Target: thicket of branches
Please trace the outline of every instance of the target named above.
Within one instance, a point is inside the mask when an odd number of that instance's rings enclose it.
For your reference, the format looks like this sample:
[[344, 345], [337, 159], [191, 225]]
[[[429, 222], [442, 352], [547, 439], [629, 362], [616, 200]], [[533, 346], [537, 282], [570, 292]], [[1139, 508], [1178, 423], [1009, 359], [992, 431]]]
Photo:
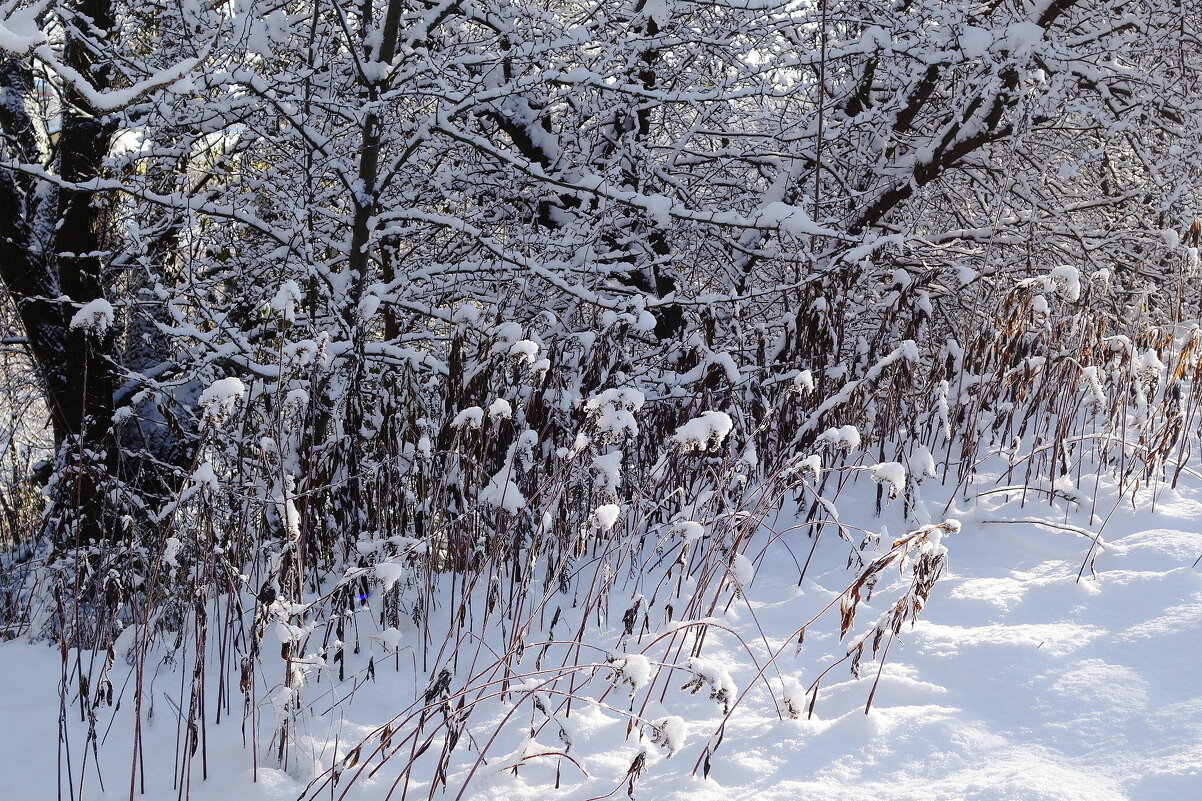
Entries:
[[[144, 652], [162, 632], [220, 640], [223, 664], [250, 685], [268, 622], [290, 626], [284, 660], [303, 654], [319, 625], [340, 644], [370, 587], [381, 587], [380, 626], [431, 619], [431, 598], [481, 605], [474, 615], [505, 609], [506, 671], [516, 667], [559, 592], [587, 592], [586, 611], [609, 605], [615, 575], [648, 571], [633, 612], [664, 601], [673, 577], [653, 550], [675, 549], [680, 570], [705, 577], [675, 614], [700, 619], [731, 586], [732, 567], [768, 512], [796, 498], [805, 523], [834, 520], [832, 498], [860, 467], [880, 481], [878, 493], [907, 497], [926, 476], [967, 487], [981, 458], [1003, 452], [1010, 482], [1039, 497], [1086, 499], [1085, 475], [1116, 475], [1126, 485], [1174, 477], [1187, 464], [1197, 427], [1193, 389], [1200, 365], [1197, 224], [1191, 225], [1199, 182], [1199, 37], [1183, 3], [1166, 0], [1047, 0], [982, 4], [910, 1], [543, 3], [508, 2], [124, 2], [116, 0], [0, 4], [0, 280], [3, 284], [5, 407], [17, 412], [4, 435], [2, 636], [56, 637], [103, 650], [133, 627]], [[427, 646], [430, 704], [469, 685], [447, 650]], [[249, 631], [237, 656], [207, 609], [220, 598], [228, 625]], [[599, 661], [576, 650], [563, 667]], [[447, 749], [458, 717], [445, 714]]]

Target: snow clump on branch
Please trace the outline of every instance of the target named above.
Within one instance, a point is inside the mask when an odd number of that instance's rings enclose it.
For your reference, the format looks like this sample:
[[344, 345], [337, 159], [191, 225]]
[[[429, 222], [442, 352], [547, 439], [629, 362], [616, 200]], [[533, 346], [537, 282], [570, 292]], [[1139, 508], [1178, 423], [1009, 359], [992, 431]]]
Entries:
[[694, 677], [681, 688], [694, 694], [708, 686], [710, 699], [716, 701], [721, 707], [724, 714], [729, 714], [731, 706], [738, 695], [737, 688], [728, 670], [716, 662], [698, 657], [690, 657], [684, 666]]
[[603, 505], [594, 510], [592, 518], [596, 528], [602, 531], [607, 531], [612, 529], [616, 523], [621, 511], [621, 507], [612, 503]]
[[483, 409], [478, 406], [471, 406], [460, 411], [453, 420], [451, 424], [452, 428], [461, 429], [467, 427], [474, 429], [479, 429], [483, 420], [484, 414]]
[[681, 446], [683, 450], [707, 450], [711, 445], [716, 448], [720, 446], [733, 427], [733, 420], [727, 413], [710, 410], [678, 427], [673, 437]]
[[226, 377], [215, 381], [205, 390], [201, 394], [198, 400], [198, 406], [202, 409], [205, 422], [214, 425], [219, 425], [233, 414], [236, 404], [245, 395], [245, 386], [241, 380], [236, 377]]
[[906, 481], [906, 470], [904, 466], [897, 462], [890, 461], [877, 464], [871, 468], [871, 478], [878, 483], [887, 485], [890, 498], [895, 498], [904, 493], [904, 489]]
[[632, 698], [640, 689], [648, 684], [651, 678], [652, 668], [650, 660], [642, 654], [609, 653], [606, 658], [606, 662], [614, 673], [609, 678], [616, 688], [626, 685]]
[[827, 443], [834, 451], [845, 450], [849, 452], [858, 449], [861, 443], [861, 436], [859, 431], [855, 426], [845, 425], [837, 428], [832, 427], [823, 432], [817, 439], [818, 442]]
[[493, 475], [487, 486], [480, 490], [477, 497], [480, 502], [496, 509], [502, 509], [510, 513], [516, 513], [526, 506], [527, 502], [517, 486], [510, 478], [512, 470], [512, 464], [507, 461], [500, 471]]
[[512, 405], [506, 399], [498, 398], [489, 406], [488, 414], [491, 419], [508, 419], [513, 417]]
[[539, 345], [534, 341], [527, 339], [522, 339], [512, 344], [508, 350], [509, 355], [515, 357], [520, 361], [530, 364], [535, 363], [539, 349]]
[[599, 431], [616, 441], [621, 440], [624, 436], [637, 437], [639, 430], [634, 414], [640, 410], [645, 402], [645, 396], [638, 390], [627, 388], [607, 389], [590, 399], [584, 408], [595, 417], [595, 423]]
[[98, 298], [83, 305], [74, 315], [69, 324], [70, 329], [85, 329], [99, 336], [103, 336], [113, 324], [115, 317], [114, 309], [110, 302], [103, 298]]
[[687, 733], [687, 725], [681, 716], [671, 715], [652, 724], [650, 735], [652, 743], [663, 748], [667, 751], [666, 758], [670, 758], [681, 749], [685, 741]]

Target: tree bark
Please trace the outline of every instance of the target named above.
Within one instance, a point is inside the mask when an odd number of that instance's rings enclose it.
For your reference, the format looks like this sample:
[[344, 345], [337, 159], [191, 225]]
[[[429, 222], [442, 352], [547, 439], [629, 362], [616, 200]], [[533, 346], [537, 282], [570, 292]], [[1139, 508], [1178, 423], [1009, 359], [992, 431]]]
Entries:
[[[55, 535], [60, 542], [112, 539], [117, 535], [117, 516], [108, 496], [117, 472], [118, 451], [113, 440], [113, 396], [116, 380], [114, 329], [71, 328], [71, 321], [79, 305], [105, 297], [105, 221], [98, 193], [86, 185], [101, 175], [103, 160], [110, 148], [113, 128], [74, 84], [65, 83], [55, 166], [65, 184], [49, 197], [56, 215], [46, 241], [39, 241], [35, 221], [39, 212], [35, 181], [8, 173], [0, 174], [0, 279], [13, 297], [48, 401], [60, 472], [57, 517], [63, 525]], [[96, 62], [84, 36], [107, 37], [116, 27], [110, 0], [81, 0], [63, 22], [63, 61], [99, 92], [109, 88], [109, 66]], [[0, 71], [6, 110], [0, 122], [6, 136], [6, 149], [22, 161], [40, 163], [34, 130], [22, 102], [35, 88], [27, 67], [10, 59]]]

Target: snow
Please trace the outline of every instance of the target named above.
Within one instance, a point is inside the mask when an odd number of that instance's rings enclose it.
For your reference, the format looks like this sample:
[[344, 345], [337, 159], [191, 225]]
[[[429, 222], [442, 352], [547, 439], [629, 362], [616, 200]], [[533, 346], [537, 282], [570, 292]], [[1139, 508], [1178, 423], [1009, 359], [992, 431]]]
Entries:
[[608, 495], [615, 495], [621, 480], [621, 473], [623, 454], [621, 450], [615, 450], [602, 454], [596, 455], [591, 462], [595, 472], [595, 485]]
[[[706, 502], [681, 509], [646, 554], [668, 567], [713, 548], [731, 577], [710, 585], [705, 607], [678, 606], [669, 618], [654, 602], [644, 631], [650, 587], [624, 583], [625, 567], [596, 573], [614, 599], [607, 617], [520, 632], [528, 656], [503, 697], [499, 682], [467, 700], [474, 746], [448, 767], [448, 795], [490, 801], [582, 801], [621, 788], [632, 762], [646, 750], [635, 798], [790, 801], [1026, 800], [1143, 801], [1194, 797], [1202, 779], [1197, 747], [1202, 726], [1202, 690], [1195, 677], [1202, 654], [1202, 572], [1193, 564], [1202, 552], [1202, 479], [1186, 472], [1178, 489], [1141, 490], [1137, 503], [1115, 504], [1114, 487], [1082, 478], [1056, 482], [1060, 490], [1097, 493], [1106, 521], [1062, 500], [1054, 509], [999, 492], [991, 474], [962, 487], [930, 480], [874, 518], [872, 476], [905, 483], [906, 470], [889, 461], [866, 468], [840, 491], [839, 508], [848, 527], [882, 533], [877, 554], [889, 551], [895, 531], [919, 534], [921, 554], [947, 556], [946, 568], [916, 624], [902, 627], [882, 664], [865, 662], [859, 679], [840, 666], [823, 676], [815, 698], [808, 687], [846, 648], [829, 626], [811, 626], [799, 648], [797, 628], [846, 588], [848, 546], [835, 535], [813, 539], [789, 503], [756, 534], [732, 548], [727, 520], [706, 518]], [[234, 669], [231, 709], [204, 734], [208, 779], [194, 771], [189, 792], [196, 801], [298, 799], [309, 781], [365, 742], [359, 759], [377, 767], [382, 727], [425, 694], [431, 677], [419, 669], [424, 648], [409, 614], [381, 622], [378, 609], [365, 609], [346, 630], [347, 679], [340, 681], [333, 657], [340, 646], [305, 619], [307, 603], [272, 603], [243, 718]], [[137, 672], [137, 625], [119, 639], [110, 670], [116, 704], [88, 706], [106, 736], [89, 762], [83, 801], [127, 797], [137, 687], [156, 712], [142, 723], [147, 798], [176, 798], [178, 716], [171, 700], [197, 664], [182, 654], [148, 653], [141, 681]], [[0, 770], [11, 798], [55, 798], [59, 769], [60, 651], [18, 640], [0, 643], [0, 669], [7, 682], [0, 700]], [[401, 584], [411, 569], [398, 540], [361, 540], [359, 578], [408, 598], [460, 586], [450, 575], [422, 577], [417, 590]], [[82, 759], [87, 723], [79, 721], [79, 675], [90, 676], [93, 694], [104, 654], [69, 652], [65, 750]], [[383, 801], [408, 760], [385, 763], [374, 781], [351, 781], [356, 768], [347, 768], [334, 796], [346, 790], [348, 801]], [[910, 572], [884, 570], [853, 631], [882, 616], [909, 585]], [[571, 714], [560, 703], [569, 679], [549, 687], [563, 650], [540, 657], [541, 642], [554, 640], [585, 652], [572, 680]], [[1020, 518], [1071, 524], [1107, 539], [1094, 577], [1077, 578], [1091, 538], [1024, 522]], [[295, 751], [284, 765], [266, 758], [278, 716], [296, 721]], [[429, 763], [413, 762], [414, 797], [432, 790]], [[593, 508], [599, 526], [615, 525], [624, 512], [615, 502]], [[182, 570], [184, 538], [172, 537], [162, 562]], [[495, 610], [486, 625], [498, 635], [487, 647], [514, 647]], [[551, 580], [545, 618], [576, 600], [556, 591]], [[686, 587], [698, 577], [676, 572], [654, 591], [667, 598], [678, 578]], [[916, 447], [903, 460], [912, 474], [933, 457]], [[489, 482], [499, 496], [516, 490], [504, 472]], [[815, 567], [799, 584], [798, 562], [813, 548]], [[475, 645], [450, 640], [467, 670]], [[436, 605], [431, 613], [453, 621], [458, 600]], [[217, 638], [211, 640], [207, 672], [220, 663]], [[492, 727], [504, 719], [514, 724], [491, 741]], [[694, 771], [709, 749], [708, 779]], [[292, 644], [293, 666], [279, 656], [284, 642]], [[623, 613], [631, 609], [632, 633], [623, 635]], [[253, 625], [256, 601], [250, 598], [244, 622]], [[585, 553], [572, 568], [609, 555]], [[523, 612], [519, 627], [539, 618], [534, 609]], [[202, 462], [193, 480], [207, 479]]]
[[660, 194], [654, 194], [646, 196], [635, 197], [634, 202], [643, 207], [658, 227], [668, 227], [671, 223], [671, 214], [673, 206], [672, 199]]
[[535, 363], [539, 351], [539, 347], [537, 343], [528, 339], [523, 339], [513, 343], [509, 349], [509, 355], [517, 357], [518, 359], [530, 364]]
[[375, 564], [374, 571], [376, 576], [382, 584], [385, 592], [391, 589], [395, 584], [403, 575], [404, 571], [404, 566], [394, 561], [388, 561]]
[[179, 567], [178, 556], [182, 549], [184, 544], [179, 538], [173, 536], [167, 538], [161, 558], [162, 562], [172, 567]]
[[244, 396], [246, 389], [244, 384], [239, 378], [231, 376], [216, 380], [202, 392], [198, 399], [197, 404], [202, 410], [206, 420], [217, 425], [232, 415], [239, 400]]
[[[84, 98], [93, 109], [104, 112], [118, 111], [130, 105], [153, 90], [163, 88], [180, 81], [190, 72], [204, 62], [213, 43], [200, 41], [201, 54], [181, 61], [127, 87], [108, 91], [97, 91], [86, 77], [60, 60], [54, 49], [48, 44], [38, 44], [31, 48], [35, 57], [52, 70]], [[30, 37], [13, 35], [10, 30], [7, 36], [0, 32], [0, 47], [11, 49], [32, 45], [34, 40]]]
[[648, 0], [642, 6], [642, 14], [662, 26], [668, 24], [672, 18], [674, 0]]
[[[0, 642], [0, 775], [13, 798], [549, 799], [1152, 799], [1196, 796], [1199, 782], [1202, 479], [1176, 432], [1196, 432], [1193, 369], [1172, 372], [1199, 312], [1183, 264], [1198, 268], [1197, 229], [1185, 234], [1198, 179], [1196, 136], [1199, 107], [1162, 15], [1114, 4], [1112, 17], [1072, 3], [912, 4], [821, 8], [813, 2], [411, 3], [355, 9], [304, 4], [166, 2], [91, 24], [73, 3], [15, 0], [0, 10], [0, 47], [15, 67], [1, 101], [18, 129], [29, 111], [39, 146], [8, 153], [29, 223], [9, 245], [36, 258], [14, 302], [52, 303], [83, 337], [123, 329], [98, 385], [116, 382], [121, 430], [91, 419], [44, 491], [46, 549], [0, 555], [0, 608], [23, 615], [25, 586], [78, 593], [70, 570], [109, 570], [110, 542], [69, 563], [53, 542], [76, 475], [121, 467], [97, 496], [129, 522], [112, 577], [123, 583], [87, 627], [99, 651], [44, 648], [63, 615], [92, 607], [43, 603], [33, 642]], [[58, 175], [53, 143], [70, 102], [117, 132], [97, 177]], [[70, 187], [113, 200], [87, 253], [63, 254], [54, 221]], [[849, 674], [839, 616], [862, 645], [900, 610], [922, 611]], [[56, 265], [102, 262], [108, 302], [56, 284]], [[1181, 119], [1145, 133], [1159, 88]], [[137, 508], [145, 471], [163, 471], [169, 489]], [[1155, 483], [1164, 458], [1181, 459], [1173, 488]], [[5, 337], [14, 359], [40, 335]]]
[[[911, 339], [905, 339], [885, 357], [873, 364], [861, 378], [848, 382], [830, 397], [824, 400], [793, 433], [792, 445], [798, 444], [806, 434], [814, 430], [829, 412], [847, 402], [858, 387], [868, 382], [874, 381], [892, 364], [902, 361], [915, 362], [918, 357], [918, 344]], [[836, 429], [828, 429], [827, 433], [836, 432], [846, 432], [849, 428], [855, 435], [855, 444], [849, 444], [850, 450], [854, 450], [859, 444], [859, 432], [852, 426], [846, 425]], [[833, 375], [829, 369], [827, 375]]]
[[694, 693], [704, 690], [708, 691], [708, 697], [721, 707], [723, 714], [728, 714], [738, 694], [738, 690], [728, 669], [718, 661], [699, 657], [689, 657], [685, 666], [695, 677], [684, 687]]
[[754, 565], [749, 557], [742, 553], [738, 553], [734, 555], [731, 567], [735, 579], [741, 587], [749, 586], [755, 574]]
[[633, 438], [638, 436], [639, 430], [634, 414], [641, 409], [645, 402], [645, 397], [642, 392], [628, 388], [612, 388], [604, 391], [591, 398], [584, 406], [592, 416], [601, 438], [616, 441], [628, 437]]
[[398, 629], [394, 627], [389, 627], [380, 633], [379, 637], [387, 652], [393, 653], [397, 652], [404, 637], [403, 633]]
[[861, 437], [859, 430], [855, 426], [849, 425], [842, 426], [829, 428], [818, 436], [818, 441], [828, 444], [834, 450], [853, 451], [860, 447]]
[[1132, 360], [1132, 366], [1137, 374], [1142, 374], [1149, 377], [1161, 376], [1166, 370], [1164, 363], [1154, 349], [1148, 349], [1148, 350], [1136, 353]]
[[[676, 631], [707, 631], [706, 652], [659, 664], [647, 637], [598, 656], [598, 680], [578, 686], [571, 716], [561, 714], [540, 673], [513, 683], [511, 698], [531, 710], [522, 692], [540, 695], [548, 727], [487, 745], [487, 778], [472, 777], [465, 796], [482, 801], [576, 801], [603, 795], [619, 785], [640, 748], [647, 748], [645, 772], [636, 785], [636, 798], [790, 801], [1026, 800], [1145, 801], [1193, 797], [1202, 777], [1198, 754], [1202, 699], [1195, 672], [1202, 657], [1202, 576], [1192, 562], [1202, 553], [1202, 484], [1194, 478], [1179, 492], [1162, 492], [1155, 510], [1120, 504], [1106, 526], [1110, 547], [1099, 561], [1097, 578], [1076, 579], [1088, 540], [1023, 524], [988, 524], [1019, 504], [995, 493], [958, 512], [965, 534], [934, 544], [948, 549], [949, 567], [916, 625], [903, 629], [878, 677], [875, 663], [858, 679], [836, 669], [822, 681], [811, 718], [807, 688], [828, 655], [841, 647], [829, 632], [811, 631], [799, 651], [794, 636], [800, 610], [826, 602], [846, 581], [838, 570], [797, 583], [796, 569], [778, 543], [762, 562], [755, 584], [710, 619], [679, 619]], [[369, 630], [360, 647], [375, 655], [375, 679], [341, 683], [316, 652], [303, 658], [314, 666], [283, 687], [280, 654], [265, 653], [250, 711], [265, 717], [258, 730], [235, 715], [207, 728], [208, 780], [193, 775], [190, 792], [195, 801], [297, 799], [308, 780], [364, 739], [376, 744], [380, 726], [402, 707], [395, 699], [416, 682], [408, 656], [416, 644], [405, 622]], [[0, 664], [7, 686], [0, 698], [0, 770], [9, 798], [53, 798], [57, 794], [60, 651], [18, 640], [0, 643]], [[90, 770], [103, 776], [108, 793], [89, 781], [84, 799], [127, 798], [135, 679], [133, 627], [120, 639], [109, 675], [118, 705], [93, 708], [107, 735]], [[192, 663], [148, 659], [146, 684], [156, 675], [156, 714], [144, 722], [146, 798], [176, 797], [176, 721], [162, 689], [190, 674]], [[273, 766], [265, 759], [275, 712], [303, 715], [302, 765]], [[350, 801], [383, 801], [400, 764], [386, 781], [338, 785]], [[841, 506], [860, 524], [871, 524], [871, 482], [861, 482]], [[564, 749], [559, 723], [569, 725], [570, 753], [588, 775], [563, 762], [557, 791], [555, 765], [533, 755]], [[276, 618], [271, 639], [304, 645], [310, 627]], [[905, 576], [883, 577], [867, 621], [888, 605]], [[833, 536], [818, 541], [816, 559], [832, 565], [847, 553]], [[788, 646], [758, 681], [756, 664], [765, 664], [759, 638]], [[951, 486], [918, 504], [933, 519], [956, 494]], [[706, 780], [691, 770], [726, 722]], [[68, 714], [68, 748], [80, 755], [86, 724]], [[650, 686], [655, 696], [629, 733], [623, 710], [632, 702], [637, 713]], [[372, 568], [381, 583], [401, 578], [401, 564], [389, 561]], [[470, 762], [448, 773], [450, 795], [467, 782]], [[349, 699], [326, 717], [318, 713], [339, 693]], [[258, 766], [243, 738], [261, 738]], [[796, 547], [808, 550], [813, 540], [795, 530]], [[872, 711], [864, 713], [865, 697], [876, 683]], [[907, 527], [894, 508], [889, 528]], [[1088, 527], [1088, 512], [1074, 511], [1073, 520]], [[78, 712], [76, 690], [70, 689], [65, 701]], [[690, 521], [675, 525], [681, 531], [703, 527]], [[753, 663], [740, 639], [759, 654]], [[428, 776], [413, 776], [429, 792]], [[301, 712], [315, 699], [317, 712]]]
[[803, 476], [808, 476], [812, 479], [816, 479], [822, 474], [822, 460], [820, 455], [814, 454], [805, 457], [798, 462], [796, 469]]
[[883, 462], [870, 467], [871, 476], [874, 481], [887, 486], [890, 498], [895, 498], [904, 493], [906, 480], [906, 468], [898, 462]]
[[502, 469], [492, 476], [489, 482], [478, 494], [478, 500], [485, 505], [511, 513], [515, 513], [526, 506], [526, 500], [516, 485], [511, 479], [513, 469], [510, 464], [506, 464]]
[[[289, 279], [282, 282], [278, 290], [270, 302], [271, 308], [279, 312], [286, 321], [295, 322], [297, 310], [302, 302], [304, 297], [300, 287], [295, 280]], [[365, 319], [371, 317], [370, 313], [365, 314], [361, 307], [361, 316]]]
[[812, 235], [824, 235], [827, 231], [814, 223], [804, 206], [791, 205], [778, 201], [773, 201], [760, 208], [754, 219], [755, 224], [770, 227], [777, 227], [782, 233], [786, 233], [794, 237], [800, 237]]
[[908, 458], [909, 472], [914, 476], [916, 481], [921, 481], [924, 477], [938, 478], [938, 470], [934, 455], [925, 445], [916, 445]]
[[219, 489], [218, 479], [214, 467], [211, 462], [205, 461], [198, 466], [193, 472], [191, 478], [192, 482], [199, 486], [206, 486], [215, 491]]
[[654, 723], [652, 733], [650, 737], [653, 743], [665, 749], [667, 758], [677, 753], [685, 745], [688, 727], [684, 719], [676, 715], [672, 715]]
[[110, 302], [103, 298], [97, 298], [83, 305], [73, 316], [69, 324], [70, 329], [84, 329], [90, 331], [98, 336], [103, 336], [112, 325], [115, 319], [114, 309]]
[[[1081, 282], [1079, 270], [1071, 265], [1060, 265], [1050, 270], [1046, 276], [1041, 276], [1025, 279], [1019, 282], [1019, 286], [1028, 287], [1033, 287], [1044, 293], [1050, 294], [1055, 293], [1061, 295], [1066, 301], [1075, 302], [1080, 299], [1081, 291]], [[1047, 299], [1041, 295], [1036, 294], [1032, 301], [1032, 308], [1038, 314], [1047, 314], [1049, 310]]]
[[309, 393], [304, 389], [299, 387], [289, 391], [284, 400], [283, 407], [286, 414], [298, 416], [303, 414], [310, 401]]
[[1072, 302], [1078, 301], [1081, 293], [1080, 271], [1071, 265], [1061, 265], [1052, 269], [1049, 273], [1049, 278], [1059, 290], [1063, 297]]
[[1026, 57], [1035, 50], [1041, 42], [1045, 34], [1044, 28], [1034, 22], [1018, 22], [1007, 26], [1002, 37], [998, 40], [998, 45], [1002, 48], [1010, 51], [1013, 56], [1017, 58]]
[[597, 412], [607, 406], [625, 409], [636, 412], [640, 410], [645, 402], [645, 396], [641, 391], [628, 388], [617, 388], [605, 390], [592, 398], [586, 404], [586, 409], [591, 412]]
[[0, 19], [0, 49], [18, 57], [24, 56], [47, 40], [47, 36], [38, 28], [38, 17], [45, 12], [46, 2], [34, 2], [23, 8], [14, 8], [10, 5], [5, 11], [5, 16]]
[[814, 392], [815, 388], [815, 382], [811, 372], [812, 371], [808, 370], [801, 370], [794, 378], [794, 388], [798, 393], [807, 394]]
[[679, 426], [672, 437], [684, 450], [705, 450], [719, 447], [733, 428], [733, 421], [729, 415], [723, 412], [710, 410], [704, 412], [699, 416]]
[[608, 531], [614, 527], [621, 512], [621, 507], [616, 504], [604, 504], [596, 509], [593, 514], [599, 529], [603, 531]]
[[271, 499], [278, 511], [281, 525], [289, 540], [294, 542], [300, 538], [300, 513], [295, 504], [295, 478], [290, 475], [284, 475], [282, 481], [276, 481]]
[[994, 41], [993, 33], [984, 29], [972, 26], [964, 26], [959, 35], [959, 42], [961, 50], [967, 59], [977, 59], [987, 54]]
[[629, 691], [631, 698], [650, 682], [652, 674], [652, 666], [649, 659], [644, 654], [638, 653], [629, 654], [621, 653], [612, 653], [606, 656], [606, 662], [613, 672], [611, 679], [615, 686]]
[[705, 533], [705, 527], [700, 523], [693, 521], [682, 521], [677, 523], [673, 527], [673, 531], [683, 537], [685, 543], [692, 543], [704, 537]]
[[573, 458], [583, 452], [592, 442], [590, 437], [583, 433], [577, 433], [574, 438], [572, 447], [566, 450], [566, 458]]
[[477, 406], [471, 406], [460, 411], [452, 420], [451, 427], [458, 429], [469, 428], [476, 429], [480, 428], [484, 417], [484, 410]]
[[480, 318], [480, 309], [476, 306], [469, 303], [461, 303], [452, 314], [452, 321], [458, 324], [475, 326], [479, 324]]
[[775, 679], [772, 683], [773, 691], [777, 698], [778, 704], [778, 711], [783, 718], [797, 719], [802, 717], [805, 713], [807, 702], [807, 693], [798, 680], [790, 676], [782, 676]]
[[510, 419], [513, 415], [512, 407], [508, 401], [499, 397], [490, 404], [488, 411], [488, 416], [492, 419]]

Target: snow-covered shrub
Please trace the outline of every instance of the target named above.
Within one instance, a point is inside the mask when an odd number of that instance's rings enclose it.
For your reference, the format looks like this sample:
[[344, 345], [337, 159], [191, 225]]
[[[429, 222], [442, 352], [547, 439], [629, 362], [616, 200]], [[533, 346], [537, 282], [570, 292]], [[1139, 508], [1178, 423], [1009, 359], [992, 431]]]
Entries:
[[[738, 688], [738, 666], [716, 657], [720, 611], [751, 602], [756, 567], [784, 555], [806, 571], [853, 570], [831, 626], [844, 636], [886, 566], [906, 567], [913, 584], [848, 655], [855, 666], [927, 603], [951, 525], [917, 527], [883, 553], [841, 519], [840, 506], [857, 479], [905, 521], [936, 478], [969, 495], [985, 462], [1001, 463], [1002, 490], [1082, 507], [1089, 473], [1113, 475], [1124, 489], [1176, 477], [1196, 450], [1195, 384], [1202, 374], [1197, 298], [1186, 279], [1197, 268], [1202, 224], [1187, 226], [1182, 199], [1196, 195], [1197, 139], [1166, 134], [1199, 127], [1178, 63], [1197, 71], [1196, 52], [1162, 55], [1158, 35], [1136, 36], [1078, 4], [855, 3], [824, 5], [838, 24], [826, 31], [806, 8], [755, 4], [619, 3], [582, 27], [574, 4], [439, 4], [426, 15], [388, 4], [365, 16], [328, 5], [114, 4], [115, 14], [77, 26], [67, 5], [41, 17], [17, 11], [3, 25], [6, 164], [3, 280], [36, 367], [20, 384], [38, 387], [56, 450], [42, 508], [17, 510], [6, 526], [42, 531], [5, 584], [2, 631], [54, 636], [103, 652], [123, 635], [143, 668], [168, 655], [194, 667], [176, 698], [184, 788], [203, 739], [209, 667], [218, 670], [224, 711], [237, 684], [252, 733], [267, 728], [275, 765], [291, 770], [290, 749], [315, 774], [306, 794], [325, 797], [392, 763], [437, 789], [496, 757], [477, 721], [506, 741], [514, 718], [492, 706], [524, 692], [560, 742], [550, 749], [527, 729], [501, 765], [515, 771], [547, 758], [570, 766], [568, 725], [581, 708], [625, 717], [669, 754], [711, 742], [683, 743], [683, 718], [642, 710], [685, 670], [688, 688], [730, 715], [776, 664]], [[368, 686], [389, 671], [407, 674], [388, 723], [334, 758], [307, 740], [306, 726], [341, 709], [313, 684]], [[1151, 6], [1139, 24], [1164, 32], [1176, 9]], [[782, 715], [797, 715], [808, 691], [782, 687]], [[1144, 137], [1131, 121], [1157, 114], [1173, 124]], [[848, 543], [835, 562], [818, 544], [828, 529]], [[86, 158], [71, 160], [72, 136], [92, 131]], [[805, 66], [832, 47], [824, 82]], [[44, 79], [62, 108], [29, 94]], [[648, 762], [640, 750], [628, 773], [630, 785]], [[41, 499], [29, 485], [1, 498]]]

